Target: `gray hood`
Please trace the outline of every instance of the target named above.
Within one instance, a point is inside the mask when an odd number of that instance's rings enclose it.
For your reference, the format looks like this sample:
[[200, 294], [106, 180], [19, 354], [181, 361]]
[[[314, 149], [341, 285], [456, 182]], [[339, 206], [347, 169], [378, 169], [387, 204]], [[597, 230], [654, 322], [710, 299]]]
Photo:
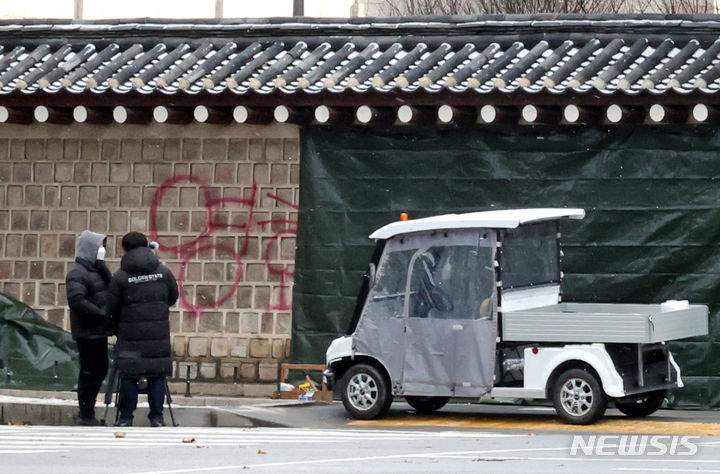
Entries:
[[76, 244], [75, 258], [79, 258], [94, 263], [96, 260], [98, 250], [106, 236], [102, 234], [93, 232], [86, 230], [78, 237]]

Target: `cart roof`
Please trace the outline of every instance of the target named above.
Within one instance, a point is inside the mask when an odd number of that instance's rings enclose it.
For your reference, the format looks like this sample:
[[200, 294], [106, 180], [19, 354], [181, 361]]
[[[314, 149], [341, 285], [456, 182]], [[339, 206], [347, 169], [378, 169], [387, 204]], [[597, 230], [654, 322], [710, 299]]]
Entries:
[[372, 233], [369, 237], [373, 239], [387, 239], [399, 234], [403, 234], [431, 230], [471, 228], [515, 228], [522, 224], [563, 218], [582, 219], [586, 212], [582, 209], [558, 208], [534, 208], [532, 209], [514, 209], [487, 211], [458, 214], [448, 214], [412, 220], [398, 221], [388, 224]]

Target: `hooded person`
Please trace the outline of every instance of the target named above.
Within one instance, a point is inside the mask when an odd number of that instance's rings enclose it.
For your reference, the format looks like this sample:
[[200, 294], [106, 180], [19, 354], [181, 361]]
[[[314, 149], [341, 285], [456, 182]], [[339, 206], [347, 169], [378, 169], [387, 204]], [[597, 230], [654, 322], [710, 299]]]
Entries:
[[117, 328], [117, 362], [120, 375], [119, 426], [131, 426], [137, 402], [139, 379], [147, 378], [148, 401], [150, 406], [149, 416], [151, 427], [164, 426], [162, 410], [166, 386], [165, 377], [172, 375], [172, 358], [170, 340], [169, 309], [178, 299], [178, 286], [172, 273], [158, 258], [148, 246], [147, 238], [139, 232], [130, 232], [123, 237], [122, 244], [125, 254], [122, 259], [120, 268], [113, 276], [110, 286], [110, 311]]
[[66, 276], [67, 299], [70, 310], [71, 332], [78, 346], [80, 366], [77, 391], [78, 395], [79, 413], [76, 424], [94, 426], [101, 424], [95, 417], [95, 400], [108, 369], [108, 336], [112, 334], [112, 327], [106, 309], [109, 293], [109, 285], [112, 274], [104, 262], [106, 235], [85, 230], [78, 238], [76, 243], [75, 264]]

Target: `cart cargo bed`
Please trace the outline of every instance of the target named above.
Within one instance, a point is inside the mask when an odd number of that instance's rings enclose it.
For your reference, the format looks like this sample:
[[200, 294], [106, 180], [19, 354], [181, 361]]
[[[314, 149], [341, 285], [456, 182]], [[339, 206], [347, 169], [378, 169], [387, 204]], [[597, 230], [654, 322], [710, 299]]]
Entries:
[[692, 304], [689, 308], [672, 311], [662, 312], [659, 304], [608, 304], [586, 303], [562, 303], [560, 304], [502, 313], [502, 336], [505, 341], [558, 342], [587, 343], [653, 343], [704, 335], [708, 333], [708, 311], [706, 306]]

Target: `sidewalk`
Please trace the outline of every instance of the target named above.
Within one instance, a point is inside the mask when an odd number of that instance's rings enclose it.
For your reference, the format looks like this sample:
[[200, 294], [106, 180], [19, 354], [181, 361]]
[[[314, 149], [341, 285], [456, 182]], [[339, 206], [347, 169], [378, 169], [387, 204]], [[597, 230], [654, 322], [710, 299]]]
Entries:
[[[288, 426], [273, 416], [271, 408], [302, 406], [317, 403], [312, 401], [286, 400], [274, 400], [266, 398], [202, 396], [185, 397], [181, 395], [172, 395], [172, 406], [176, 421], [180, 426], [205, 427], [241, 427]], [[74, 418], [77, 412], [77, 396], [75, 392], [59, 392], [0, 389], [0, 424], [63, 425], [75, 425]], [[147, 414], [148, 410], [147, 397], [141, 394], [134, 419], [134, 426], [148, 426]], [[105, 412], [104, 394], [100, 393], [96, 405], [96, 417], [103, 420]], [[115, 418], [114, 399], [108, 411], [107, 425], [111, 425]], [[171, 423], [170, 412], [165, 404], [164, 418], [167, 424]]]

